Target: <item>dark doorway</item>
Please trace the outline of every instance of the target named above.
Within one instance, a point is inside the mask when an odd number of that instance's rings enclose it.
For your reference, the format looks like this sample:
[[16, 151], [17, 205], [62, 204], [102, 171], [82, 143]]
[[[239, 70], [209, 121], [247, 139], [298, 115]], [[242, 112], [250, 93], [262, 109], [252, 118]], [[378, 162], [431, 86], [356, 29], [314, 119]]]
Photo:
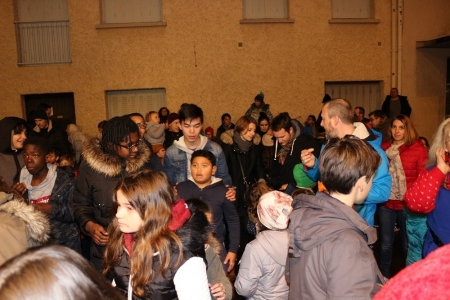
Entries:
[[25, 111], [27, 118], [30, 118], [30, 113], [36, 109], [41, 103], [45, 103], [53, 107], [53, 113], [52, 122], [59, 127], [64, 128], [69, 124], [72, 123], [76, 124], [76, 120], [74, 102], [74, 93], [53, 93], [51, 94], [37, 94], [23, 95], [25, 104]]

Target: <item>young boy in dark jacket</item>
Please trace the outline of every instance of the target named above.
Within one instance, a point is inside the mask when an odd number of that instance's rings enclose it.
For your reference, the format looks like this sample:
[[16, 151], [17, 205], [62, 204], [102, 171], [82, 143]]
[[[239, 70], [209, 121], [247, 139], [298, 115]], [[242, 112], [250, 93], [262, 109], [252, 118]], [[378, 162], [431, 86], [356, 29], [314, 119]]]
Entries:
[[380, 163], [381, 159], [377, 152], [369, 145], [356, 137], [348, 135], [341, 139], [333, 138], [327, 144], [321, 154], [319, 164], [322, 181], [330, 194], [320, 193], [315, 196], [301, 194], [295, 197], [292, 205], [294, 209], [290, 216], [291, 221], [288, 228], [290, 235], [289, 253], [287, 278], [290, 283], [289, 299], [323, 299], [327, 298], [340, 299], [370, 299], [384, 281], [379, 270], [372, 251], [368, 245], [375, 243], [377, 238], [376, 229], [372, 227], [351, 207], [355, 204], [360, 204], [364, 202], [371, 188], [374, 175]]
[[50, 222], [50, 227], [51, 231], [50, 238], [50, 243], [66, 246], [80, 253], [81, 253], [80, 234], [79, 230], [74, 218], [72, 208], [68, 205], [73, 196], [75, 181], [74, 177], [63, 169], [59, 168], [55, 165], [46, 162], [46, 158], [49, 152], [48, 141], [40, 137], [31, 137], [25, 141], [23, 151], [25, 166], [21, 171], [20, 178], [20, 182], [16, 189], [23, 193], [27, 192], [26, 197], [31, 205], [37, 210], [47, 215]]
[[[237, 251], [239, 247], [239, 218], [234, 203], [228, 200], [225, 195], [228, 190], [221, 179], [213, 176], [217, 170], [216, 161], [214, 154], [207, 150], [198, 150], [192, 153], [191, 162], [191, 174], [187, 180], [178, 184], [177, 189], [179, 196], [184, 199], [198, 198], [208, 204], [212, 212], [213, 218], [213, 222], [217, 239], [221, 242], [222, 246], [221, 258], [225, 266], [224, 267], [226, 272], [231, 271], [234, 267]], [[228, 254], [226, 253], [223, 245], [225, 237], [225, 221], [229, 234], [230, 242]]]

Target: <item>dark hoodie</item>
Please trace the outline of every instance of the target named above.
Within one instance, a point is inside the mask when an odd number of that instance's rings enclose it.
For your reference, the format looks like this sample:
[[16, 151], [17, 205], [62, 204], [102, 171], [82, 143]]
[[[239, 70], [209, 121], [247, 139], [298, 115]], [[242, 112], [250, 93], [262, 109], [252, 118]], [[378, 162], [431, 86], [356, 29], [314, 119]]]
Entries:
[[[278, 159], [278, 154], [282, 146], [279, 144], [277, 139], [275, 139], [275, 151], [272, 163], [272, 167], [270, 175], [269, 184], [272, 188], [279, 189], [284, 184], [289, 184], [295, 187], [296, 185], [296, 181], [293, 174], [293, 170], [296, 165], [301, 163], [301, 159], [300, 155], [302, 150], [312, 148], [314, 149], [313, 153], [315, 157], [319, 157], [321, 146], [317, 140], [310, 135], [302, 132], [302, 125], [296, 120], [291, 120], [291, 123], [294, 130], [294, 140], [291, 148], [283, 164], [280, 163]], [[266, 134], [263, 139], [263, 142], [271, 137]]]
[[375, 243], [377, 238], [376, 229], [372, 227], [354, 210], [340, 201], [324, 193], [320, 193], [316, 196], [299, 194], [295, 199], [292, 205], [294, 209], [290, 216], [291, 221], [288, 228], [290, 233], [289, 258], [287, 269], [287, 278], [290, 283], [290, 292], [289, 299], [323, 299], [327, 298], [340, 299], [369, 299], [374, 291], [380, 286], [376, 285], [383, 281], [372, 251], [368, 245]]
[[8, 184], [13, 184], [15, 180], [17, 183], [20, 171], [25, 164], [23, 158], [22, 153], [22, 149], [16, 150], [12, 150], [11, 145], [11, 133], [14, 127], [20, 123], [24, 123], [26, 126], [26, 121], [20, 118], [16, 117], [4, 117], [0, 122], [0, 176], [2, 176]]

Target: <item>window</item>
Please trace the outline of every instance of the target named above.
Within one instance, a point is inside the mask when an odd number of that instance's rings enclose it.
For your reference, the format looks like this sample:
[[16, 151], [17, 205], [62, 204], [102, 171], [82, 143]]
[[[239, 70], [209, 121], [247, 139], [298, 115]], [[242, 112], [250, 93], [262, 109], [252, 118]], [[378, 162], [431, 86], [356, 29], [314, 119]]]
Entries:
[[165, 89], [142, 89], [138, 90], [106, 91], [108, 119], [113, 117], [131, 113], [138, 112], [144, 115], [150, 111], [158, 111], [162, 107], [166, 106]]
[[283, 19], [288, 20], [288, 0], [243, 0], [243, 19], [245, 19], [240, 22], [245, 24], [245, 20], [268, 20], [279, 21]]
[[373, 0], [331, 0], [331, 18], [330, 23], [339, 23], [343, 22], [356, 23], [379, 23], [379, 20], [374, 20], [374, 4]]
[[21, 0], [16, 2], [17, 15], [18, 19], [15, 23], [17, 48], [18, 54], [18, 65], [25, 65], [71, 63], [70, 45], [69, 24], [68, 17], [67, 0]]
[[102, 0], [102, 23], [105, 24], [140, 23], [162, 22], [162, 7], [161, 0]]
[[381, 87], [381, 81], [360, 81], [354, 82], [348, 81], [350, 82], [325, 82], [325, 93], [330, 95], [332, 99], [337, 98], [343, 98], [350, 102], [353, 108], [359, 106], [365, 108], [365, 116], [367, 117], [369, 113], [377, 109], [381, 109], [382, 101], [384, 100]]

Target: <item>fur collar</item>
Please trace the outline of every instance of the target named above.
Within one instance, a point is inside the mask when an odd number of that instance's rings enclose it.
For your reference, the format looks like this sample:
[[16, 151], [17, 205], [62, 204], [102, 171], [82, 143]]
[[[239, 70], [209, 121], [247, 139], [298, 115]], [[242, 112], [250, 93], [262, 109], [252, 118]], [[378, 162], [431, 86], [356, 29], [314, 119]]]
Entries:
[[148, 147], [145, 143], [142, 144], [135, 158], [130, 160], [124, 160], [117, 156], [105, 153], [102, 151], [99, 138], [95, 137], [86, 142], [84, 147], [83, 154], [84, 157], [89, 166], [99, 173], [109, 176], [114, 177], [120, 174], [123, 169], [122, 164], [125, 163], [125, 172], [130, 173], [135, 172], [142, 168], [150, 156], [150, 151]]
[[[234, 133], [234, 129], [232, 129], [225, 131], [220, 137], [222, 142], [229, 145], [233, 145], [234, 143], [233, 139]], [[261, 137], [257, 132], [253, 138], [253, 144], [255, 145], [259, 145], [261, 142]]]
[[49, 239], [50, 227], [49, 222], [46, 216], [42, 213], [36, 210], [31, 206], [22, 201], [13, 198], [13, 194], [7, 194], [3, 192], [0, 192], [0, 213], [5, 213], [17, 218], [21, 219], [26, 225], [27, 231], [29, 238], [37, 243], [42, 244], [46, 243]]

